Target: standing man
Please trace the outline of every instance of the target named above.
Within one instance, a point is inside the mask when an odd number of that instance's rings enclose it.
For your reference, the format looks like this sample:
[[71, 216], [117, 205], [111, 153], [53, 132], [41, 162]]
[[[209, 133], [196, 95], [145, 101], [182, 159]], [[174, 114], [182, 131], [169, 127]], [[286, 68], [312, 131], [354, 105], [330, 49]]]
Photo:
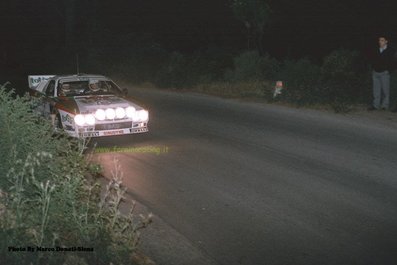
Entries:
[[373, 85], [373, 101], [372, 106], [369, 107], [368, 110], [375, 110], [381, 109], [385, 110], [389, 109], [390, 103], [390, 75], [394, 67], [395, 51], [392, 47], [388, 46], [388, 38], [384, 36], [380, 36], [378, 40], [379, 47], [375, 51], [372, 55], [371, 62], [372, 67], [373, 71], [372, 73]]

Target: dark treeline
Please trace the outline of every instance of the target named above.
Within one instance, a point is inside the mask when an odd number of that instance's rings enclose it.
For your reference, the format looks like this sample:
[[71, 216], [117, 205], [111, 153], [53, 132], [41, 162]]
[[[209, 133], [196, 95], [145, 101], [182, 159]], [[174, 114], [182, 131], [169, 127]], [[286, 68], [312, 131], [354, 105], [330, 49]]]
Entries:
[[[84, 72], [97, 71], [106, 74], [132, 62], [141, 62], [148, 68], [162, 60], [176, 59], [175, 52], [193, 58], [216, 55], [211, 61], [218, 60], [221, 56], [221, 61], [216, 63], [226, 67], [233, 67], [233, 58], [247, 49], [247, 34], [245, 24], [237, 18], [230, 7], [232, 0], [204, 1], [174, 0], [165, 1], [151, 0], [53, 0], [37, 0], [33, 1], [17, 0], [6, 0], [0, 2], [0, 57], [0, 68], [2, 80], [13, 75], [21, 75], [25, 77], [27, 73], [75, 73], [76, 54], [79, 54], [80, 68]], [[265, 53], [280, 60], [307, 58], [321, 65], [324, 56], [341, 48], [357, 50], [364, 56], [366, 51], [376, 43], [376, 37], [380, 34], [388, 34], [392, 38], [397, 25], [396, 13], [397, 6], [392, 0], [376, 1], [351, 0], [347, 1], [325, 0], [304, 0], [300, 1], [284, 0], [269, 0], [270, 18], [264, 29], [261, 50]], [[131, 66], [129, 71], [135, 70]]]

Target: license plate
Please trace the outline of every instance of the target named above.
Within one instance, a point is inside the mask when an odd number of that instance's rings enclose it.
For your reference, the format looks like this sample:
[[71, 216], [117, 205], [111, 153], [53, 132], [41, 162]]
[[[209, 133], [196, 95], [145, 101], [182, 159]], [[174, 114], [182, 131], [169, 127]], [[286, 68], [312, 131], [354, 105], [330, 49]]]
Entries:
[[103, 132], [103, 135], [106, 136], [117, 135], [124, 134], [124, 130], [119, 130], [115, 131], [107, 131]]

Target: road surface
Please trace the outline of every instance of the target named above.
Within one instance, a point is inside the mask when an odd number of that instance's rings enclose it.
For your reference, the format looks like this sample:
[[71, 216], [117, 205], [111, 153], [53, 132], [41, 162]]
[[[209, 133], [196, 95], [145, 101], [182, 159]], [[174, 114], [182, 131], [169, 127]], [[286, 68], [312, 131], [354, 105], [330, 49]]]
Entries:
[[[245, 264], [397, 264], [397, 115], [389, 113], [371, 113], [372, 117], [356, 115], [340, 115], [318, 111], [289, 108], [280, 106], [241, 102], [202, 95], [150, 89], [133, 89], [130, 94], [150, 110], [150, 134], [97, 139], [97, 144], [103, 153], [96, 153], [95, 158], [103, 164], [105, 175], [110, 177], [114, 159], [118, 159], [124, 175], [124, 182], [132, 196], [154, 214], [165, 228], [157, 234], [158, 238], [144, 244], [154, 260], [161, 264], [220, 264], [224, 265]], [[181, 260], [166, 258], [167, 255], [181, 255]], [[180, 247], [182, 240], [187, 247]], [[156, 251], [157, 246], [163, 250]], [[177, 250], [172, 247], [179, 245]]]

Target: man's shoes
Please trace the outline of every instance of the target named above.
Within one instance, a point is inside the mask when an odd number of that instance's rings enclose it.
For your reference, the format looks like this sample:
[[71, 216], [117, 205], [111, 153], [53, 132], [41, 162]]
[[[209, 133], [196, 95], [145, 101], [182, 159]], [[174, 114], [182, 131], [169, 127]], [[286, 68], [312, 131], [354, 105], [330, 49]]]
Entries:
[[366, 109], [369, 111], [373, 111], [377, 109], [373, 106], [371, 106]]

